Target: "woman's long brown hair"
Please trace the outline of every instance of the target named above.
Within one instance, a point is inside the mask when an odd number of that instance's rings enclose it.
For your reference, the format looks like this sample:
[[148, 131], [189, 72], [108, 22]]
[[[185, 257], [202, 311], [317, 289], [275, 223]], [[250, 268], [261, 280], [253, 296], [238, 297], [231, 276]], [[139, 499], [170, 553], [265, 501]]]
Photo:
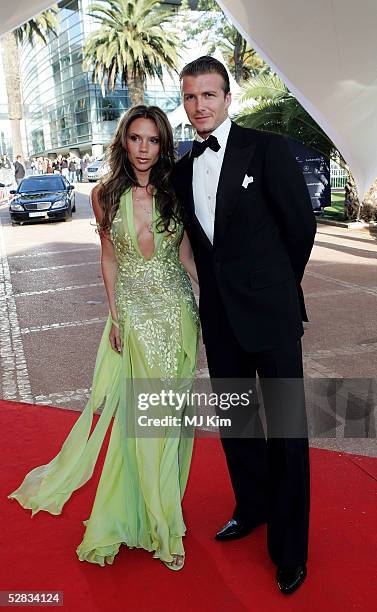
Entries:
[[103, 216], [99, 230], [108, 231], [118, 209], [121, 195], [130, 187], [137, 186], [138, 182], [128, 158], [126, 148], [126, 139], [127, 133], [133, 121], [140, 118], [151, 119], [155, 124], [159, 133], [160, 147], [159, 158], [151, 170], [149, 184], [154, 187], [156, 206], [159, 212], [160, 218], [157, 229], [161, 232], [172, 232], [180, 218], [177, 200], [170, 179], [175, 160], [175, 153], [172, 129], [166, 115], [160, 108], [153, 106], [137, 105], [129, 110], [120, 120], [113, 140], [106, 151], [106, 157], [109, 167], [109, 171], [100, 182], [98, 192], [98, 200], [103, 212]]

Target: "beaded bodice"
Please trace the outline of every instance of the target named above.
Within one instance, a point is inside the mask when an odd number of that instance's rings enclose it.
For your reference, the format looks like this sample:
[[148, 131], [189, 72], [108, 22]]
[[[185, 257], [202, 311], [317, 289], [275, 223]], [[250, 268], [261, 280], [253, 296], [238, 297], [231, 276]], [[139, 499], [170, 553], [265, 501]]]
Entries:
[[129, 189], [121, 198], [118, 210], [112, 223], [110, 234], [115, 250], [117, 261], [116, 302], [118, 318], [122, 329], [126, 327], [135, 331], [143, 346], [149, 367], [153, 367], [156, 358], [161, 368], [161, 359], [165, 364], [166, 376], [174, 376], [177, 368], [177, 356], [181, 347], [181, 324], [182, 308], [186, 307], [190, 316], [198, 329], [199, 320], [197, 307], [189, 278], [179, 259], [179, 248], [183, 233], [183, 225], [178, 225], [172, 234], [156, 232], [156, 225], [158, 214], [153, 204], [152, 223], [155, 247], [153, 255], [148, 259], [143, 256], [138, 245], [133, 216], [132, 194]]

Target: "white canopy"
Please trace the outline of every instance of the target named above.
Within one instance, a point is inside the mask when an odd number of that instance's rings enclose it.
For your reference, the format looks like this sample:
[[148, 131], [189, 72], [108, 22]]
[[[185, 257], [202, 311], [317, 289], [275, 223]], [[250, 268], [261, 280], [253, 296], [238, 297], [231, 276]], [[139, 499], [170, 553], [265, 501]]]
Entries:
[[34, 17], [47, 8], [53, 5], [53, 0], [17, 0], [12, 2], [11, 0], [0, 0], [0, 36], [7, 32], [11, 31], [18, 27], [30, 19]]
[[[217, 0], [235, 25], [281, 77], [296, 97], [327, 133], [339, 149], [351, 168], [362, 197], [377, 175], [377, 0], [284, 0]], [[1, 14], [0, 35], [20, 25], [52, 4], [51, 0], [19, 0], [15, 2], [1, 0]]]
[[341, 152], [351, 169], [362, 198], [377, 176], [377, 0], [284, 0], [217, 0], [220, 5], [241, 33], [279, 75], [299, 101], [330, 137]]

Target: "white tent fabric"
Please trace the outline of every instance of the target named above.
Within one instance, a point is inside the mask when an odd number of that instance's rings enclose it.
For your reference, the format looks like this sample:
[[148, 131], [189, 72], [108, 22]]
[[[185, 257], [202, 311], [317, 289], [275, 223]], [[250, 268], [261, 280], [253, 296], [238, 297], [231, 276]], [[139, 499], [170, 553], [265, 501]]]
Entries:
[[[339, 149], [351, 168], [362, 197], [377, 175], [377, 1], [371, 0], [296, 0], [218, 0], [219, 4], [229, 16], [235, 25], [281, 77], [296, 97], [327, 133]], [[19, 0], [15, 2], [0, 0], [0, 35], [18, 26], [51, 5], [51, 0]]]
[[361, 198], [377, 177], [377, 0], [286, 0], [218, 0], [219, 4], [240, 32], [279, 75], [299, 101], [325, 131], [336, 145], [349, 165], [355, 178]]
[[12, 0], [0, 0], [0, 36], [15, 29], [53, 4], [53, 0]]

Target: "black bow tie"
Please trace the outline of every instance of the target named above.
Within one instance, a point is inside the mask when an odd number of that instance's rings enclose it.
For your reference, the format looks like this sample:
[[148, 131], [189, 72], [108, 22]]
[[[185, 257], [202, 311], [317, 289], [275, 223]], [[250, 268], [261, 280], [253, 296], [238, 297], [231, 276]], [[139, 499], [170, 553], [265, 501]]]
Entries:
[[194, 158], [199, 157], [208, 147], [214, 151], [217, 152], [221, 147], [216, 137], [211, 135], [206, 139], [201, 142], [194, 140], [191, 152], [191, 156]]

